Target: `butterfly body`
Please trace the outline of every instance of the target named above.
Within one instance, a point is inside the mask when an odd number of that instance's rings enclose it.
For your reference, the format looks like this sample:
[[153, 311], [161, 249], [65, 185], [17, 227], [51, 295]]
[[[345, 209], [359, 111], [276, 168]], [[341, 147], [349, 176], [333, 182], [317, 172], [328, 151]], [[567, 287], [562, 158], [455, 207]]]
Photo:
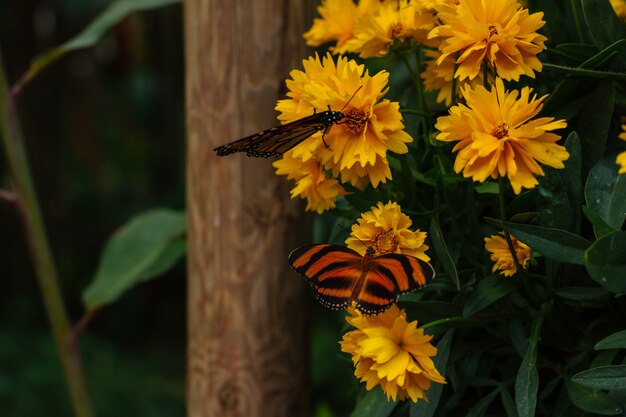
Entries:
[[346, 247], [327, 244], [316, 244], [299, 247], [289, 255], [289, 261], [293, 269], [311, 284], [319, 301], [327, 307], [335, 309], [346, 308], [354, 302], [358, 310], [365, 314], [379, 314], [395, 303], [399, 294], [412, 291], [425, 285], [435, 275], [432, 267], [427, 263], [411, 256], [400, 254], [388, 254], [375, 256], [373, 249], [369, 248], [364, 256]]
[[317, 132], [322, 131], [326, 132], [331, 126], [340, 122], [346, 117], [342, 111], [334, 111], [330, 110], [321, 112], [254, 134], [218, 147], [214, 149], [219, 157], [238, 152], [245, 152], [248, 157], [278, 157], [308, 138]]

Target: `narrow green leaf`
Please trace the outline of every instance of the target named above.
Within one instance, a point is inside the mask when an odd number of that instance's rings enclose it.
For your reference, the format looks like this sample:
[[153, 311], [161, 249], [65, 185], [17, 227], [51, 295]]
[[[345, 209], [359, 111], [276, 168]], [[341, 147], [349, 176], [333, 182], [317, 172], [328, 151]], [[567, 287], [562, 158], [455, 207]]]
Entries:
[[461, 290], [460, 282], [457, 270], [453, 260], [449, 252], [438, 222], [437, 216], [433, 216], [430, 226], [430, 234], [438, 260], [440, 261], [446, 273], [451, 279], [457, 290]]
[[592, 243], [579, 236], [563, 230], [548, 228], [537, 226], [505, 222], [497, 219], [485, 218], [490, 223], [502, 227], [517, 238], [545, 256], [560, 262], [584, 265], [584, 252]]
[[534, 417], [537, 399], [538, 386], [539, 378], [536, 366], [536, 348], [529, 347], [523, 359], [517, 374], [515, 386], [515, 398], [519, 417]]
[[564, 43], [556, 46], [557, 50], [575, 59], [580, 62], [586, 61], [597, 54], [599, 52], [599, 48], [595, 45], [578, 43]]
[[600, 238], [608, 234], [617, 231], [606, 223], [604, 219], [594, 210], [586, 206], [582, 206], [582, 211], [593, 227], [596, 238]]
[[517, 410], [516, 405], [511, 395], [505, 387], [501, 391], [501, 400], [506, 413], [507, 417], [519, 417]]
[[564, 287], [556, 290], [555, 293], [562, 298], [575, 301], [591, 301], [606, 297], [610, 294], [602, 287]]
[[356, 406], [351, 415], [351, 417], [369, 417], [373, 416], [386, 417], [392, 413], [398, 403], [393, 401], [388, 401], [382, 389], [376, 386], [374, 389], [365, 393], [358, 401]]
[[[418, 401], [420, 402], [410, 404], [410, 417], [432, 417], [437, 410], [444, 385], [432, 382], [431, 387], [427, 392], [428, 401]], [[447, 331], [437, 344], [437, 354], [433, 360], [435, 367], [441, 374], [445, 376], [445, 372], [451, 349], [454, 331], [453, 329]]]
[[531, 334], [526, 351], [524, 355], [517, 374], [515, 384], [515, 400], [519, 417], [534, 417], [537, 400], [539, 377], [536, 365], [537, 353], [537, 345], [541, 327], [543, 320], [543, 316], [536, 316], [531, 327]]
[[626, 214], [626, 175], [619, 175], [617, 166], [615, 164], [615, 156], [607, 156], [599, 161], [590, 171], [585, 189], [585, 194], [586, 202], [590, 209], [594, 210], [610, 227], [616, 230], [620, 229], [624, 221]]
[[136, 216], [112, 235], [104, 248], [97, 271], [93, 280], [83, 293], [83, 301], [87, 309], [91, 310], [114, 301], [126, 291], [136, 284], [149, 278], [171, 266], [182, 255], [184, 248], [180, 241], [186, 227], [184, 213], [165, 209], [156, 209]]
[[579, 66], [581, 68], [591, 69], [594, 68], [602, 67], [605, 62], [614, 57], [626, 46], [626, 39], [619, 39], [608, 46], [593, 56], [588, 59]]
[[589, 78], [612, 79], [622, 80], [626, 80], [626, 73], [607, 71], [594, 70], [579, 68], [547, 63], [543, 63], [544, 69], [549, 70], [566, 75], [578, 77]]
[[595, 350], [616, 349], [621, 349], [626, 348], [626, 330], [623, 330], [606, 337], [595, 344], [594, 348]]
[[[578, 134], [580, 138], [582, 147], [583, 167], [584, 176], [586, 175], [597, 162], [604, 156], [605, 146], [611, 125], [615, 98], [615, 88], [616, 84], [614, 80], [607, 79], [599, 82], [595, 85], [592, 91], [587, 97], [585, 104], [581, 109], [580, 115], [571, 126]], [[626, 71], [622, 74], [626, 77]]]
[[592, 279], [608, 290], [614, 293], [626, 293], [626, 258], [626, 231], [619, 231], [604, 236], [594, 243], [585, 253], [585, 266]]
[[583, 197], [582, 162], [582, 147], [580, 139], [577, 132], [571, 132], [566, 139], [564, 144], [570, 156], [565, 165], [564, 169], [558, 171], [563, 183], [568, 199], [574, 214], [574, 224], [579, 224], [579, 219], [580, 215], [578, 209], [582, 205]]
[[501, 275], [490, 276], [480, 281], [478, 285], [469, 296], [465, 304], [463, 311], [463, 316], [471, 316], [480, 311], [519, 288], [519, 282], [508, 279], [504, 279]]
[[587, 388], [570, 381], [566, 384], [569, 397], [572, 402], [577, 408], [590, 413], [605, 415], [618, 415], [622, 413], [622, 409], [617, 402], [604, 392], [599, 390]]
[[605, 0], [581, 0], [583, 15], [588, 28], [588, 32], [596, 45], [600, 48], [604, 48], [622, 39], [626, 39], [626, 30], [622, 21], [616, 15], [610, 3]]
[[580, 372], [572, 377], [572, 381], [586, 387], [595, 389], [610, 390], [626, 390], [626, 365], [614, 365], [612, 366], [604, 366]]

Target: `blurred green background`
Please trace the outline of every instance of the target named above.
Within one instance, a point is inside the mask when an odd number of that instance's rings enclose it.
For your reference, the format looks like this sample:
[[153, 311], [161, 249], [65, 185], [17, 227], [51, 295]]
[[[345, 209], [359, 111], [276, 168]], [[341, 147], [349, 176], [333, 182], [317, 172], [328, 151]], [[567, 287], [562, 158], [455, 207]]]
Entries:
[[[71, 320], [75, 323], [83, 313], [81, 294], [96, 270], [99, 254], [108, 236], [131, 216], [158, 205], [179, 209], [184, 208], [184, 127], [182, 21], [180, 4], [128, 17], [91, 49], [70, 53], [41, 74], [23, 92], [19, 100], [19, 114], [30, 155], [31, 164]], [[126, 294], [120, 301], [97, 313], [81, 340], [83, 360], [93, 401], [98, 416], [184, 416], [185, 322], [185, 269], [182, 261], [172, 272]], [[36, 282], [17, 217], [8, 206], [0, 204], [0, 250], [2, 261], [0, 288], [0, 412], [1, 416], [71, 416], [67, 393]], [[15, 82], [36, 55], [73, 37], [109, 4], [110, 0], [3, 0], [0, 4], [0, 43], [9, 83]], [[0, 184], [7, 186], [5, 155], [0, 156]]]
[[[132, 216], [154, 207], [184, 208], [184, 101], [182, 16], [180, 4], [128, 17], [112, 30], [94, 48], [69, 54], [44, 71], [20, 94], [18, 108], [36, 184], [69, 313], [73, 324], [82, 316], [81, 294], [94, 275], [105, 239]], [[81, 338], [81, 350], [91, 396], [98, 416], [185, 416], [185, 264], [181, 261], [171, 272], [148, 283], [140, 285], [97, 314]], [[0, 416], [72, 416], [63, 377], [17, 216], [7, 204], [0, 204], [0, 404]], [[10, 85], [25, 72], [31, 59], [74, 36], [110, 4], [110, 0], [3, 0], [0, 4], [0, 47]], [[338, 351], [344, 321], [339, 314], [319, 308], [310, 298], [312, 315], [311, 380], [314, 414], [320, 417], [348, 415], [358, 390], [349, 358]], [[5, 157], [0, 153], [0, 187], [9, 187]]]

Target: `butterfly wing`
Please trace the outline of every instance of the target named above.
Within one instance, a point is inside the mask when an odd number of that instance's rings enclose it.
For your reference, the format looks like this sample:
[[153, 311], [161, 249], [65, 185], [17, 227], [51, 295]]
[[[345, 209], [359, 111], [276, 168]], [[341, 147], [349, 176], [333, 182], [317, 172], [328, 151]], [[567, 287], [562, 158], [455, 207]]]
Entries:
[[429, 264], [414, 257], [401, 254], [387, 254], [369, 259], [370, 265], [361, 290], [356, 298], [357, 308], [365, 314], [378, 314], [390, 307], [396, 301], [399, 294], [410, 292], [425, 285], [434, 277], [434, 270]]
[[294, 250], [289, 256], [289, 261], [293, 269], [313, 286], [319, 301], [327, 307], [334, 309], [344, 308], [350, 305], [354, 289], [363, 274], [363, 257], [355, 251], [342, 246], [326, 244], [315, 244], [303, 246]]
[[247, 156], [254, 157], [278, 157], [317, 132], [324, 129], [328, 123], [326, 112], [323, 112], [308, 116], [283, 125], [277, 126], [272, 128], [218, 147], [214, 149], [218, 156], [223, 156], [238, 152], [246, 152]]

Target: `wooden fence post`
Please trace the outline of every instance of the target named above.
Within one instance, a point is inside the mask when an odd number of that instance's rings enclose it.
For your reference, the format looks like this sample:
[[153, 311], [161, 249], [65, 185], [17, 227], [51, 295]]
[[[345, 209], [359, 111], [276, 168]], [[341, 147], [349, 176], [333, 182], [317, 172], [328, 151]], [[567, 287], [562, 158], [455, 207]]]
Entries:
[[302, 33], [306, 30], [313, 5], [310, 1], [266, 0], [254, 1], [184, 0], [186, 84], [188, 254], [188, 309], [187, 408], [190, 417], [262, 416], [267, 417], [295, 417], [308, 415], [308, 342], [305, 322], [306, 286], [290, 269], [286, 259], [290, 250], [306, 240], [307, 227], [303, 226], [302, 206], [289, 198], [289, 183], [275, 175], [271, 160], [248, 158], [242, 154], [218, 158], [211, 149], [221, 144], [276, 124], [275, 102], [284, 92], [284, 81], [290, 69], [299, 67], [305, 54]]

